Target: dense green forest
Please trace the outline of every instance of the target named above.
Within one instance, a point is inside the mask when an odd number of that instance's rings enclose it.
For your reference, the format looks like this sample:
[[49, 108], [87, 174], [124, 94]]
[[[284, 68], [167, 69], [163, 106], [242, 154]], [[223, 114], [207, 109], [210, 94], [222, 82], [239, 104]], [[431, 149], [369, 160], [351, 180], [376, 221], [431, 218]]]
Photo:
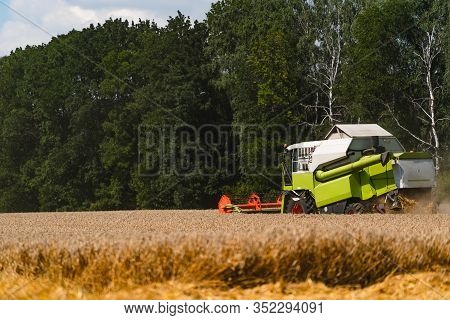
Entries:
[[[450, 109], [450, 18], [447, 0], [225, 0], [213, 3], [205, 21], [195, 23], [181, 13], [175, 14], [164, 27], [148, 21], [133, 22], [114, 20], [54, 38], [48, 44], [18, 49], [0, 60], [0, 212], [122, 209], [145, 208], [212, 208], [220, 192], [246, 193], [251, 190], [264, 193], [278, 189], [279, 175], [275, 162], [270, 166], [259, 151], [279, 142], [292, 143], [304, 139], [321, 138], [335, 123], [378, 123], [397, 136], [407, 149], [430, 150], [437, 158], [442, 181], [450, 170], [447, 157]], [[188, 173], [142, 174], [140, 148], [158, 155], [158, 146], [142, 146], [147, 128], [202, 128], [206, 125], [224, 125], [228, 141], [237, 141], [239, 148], [224, 146], [206, 172], [192, 170]], [[266, 128], [278, 128], [281, 133], [268, 136], [257, 133]], [[176, 134], [165, 138], [169, 144], [184, 143]], [[255, 135], [241, 133], [249, 127], [258, 129]], [[162, 158], [157, 167], [171, 166]], [[259, 163], [268, 169], [257, 175]], [[269, 149], [265, 157], [277, 157]], [[172, 151], [178, 156], [180, 151], [175, 147]], [[220, 164], [226, 158], [227, 168]]]

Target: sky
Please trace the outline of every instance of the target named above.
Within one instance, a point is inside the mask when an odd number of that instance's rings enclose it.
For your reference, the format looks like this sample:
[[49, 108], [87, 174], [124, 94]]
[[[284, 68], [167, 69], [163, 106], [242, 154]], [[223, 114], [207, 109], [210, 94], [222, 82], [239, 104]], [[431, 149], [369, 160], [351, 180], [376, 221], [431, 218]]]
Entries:
[[38, 45], [49, 42], [51, 37], [66, 33], [73, 29], [79, 30], [90, 25], [100, 23], [111, 17], [116, 18], [120, 17], [136, 21], [140, 18], [144, 20], [152, 20], [163, 26], [169, 16], [175, 16], [178, 9], [185, 15], [198, 20], [204, 20], [213, 0], [0, 0], [0, 56], [4, 56], [19, 47], [24, 47], [28, 45]]

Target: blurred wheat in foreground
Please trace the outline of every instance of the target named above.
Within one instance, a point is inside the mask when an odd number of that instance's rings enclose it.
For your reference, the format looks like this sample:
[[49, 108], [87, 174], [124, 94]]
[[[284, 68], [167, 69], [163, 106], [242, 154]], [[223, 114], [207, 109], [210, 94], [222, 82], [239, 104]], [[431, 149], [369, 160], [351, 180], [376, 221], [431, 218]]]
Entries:
[[[450, 292], [450, 219], [445, 215], [383, 216], [379, 215], [339, 217], [232, 216], [220, 217], [209, 212], [191, 214], [179, 213], [128, 213], [126, 219], [118, 220], [115, 227], [95, 229], [95, 225], [109, 222], [126, 213], [79, 215], [72, 214], [50, 215], [6, 215], [0, 217], [2, 226], [10, 222], [15, 226], [1, 230], [0, 277], [0, 297], [8, 299], [23, 298], [125, 298], [145, 298], [167, 299], [176, 298], [308, 298], [417, 298], [448, 299]], [[83, 227], [92, 219], [93, 229]], [[46, 231], [43, 221], [49, 223]]]

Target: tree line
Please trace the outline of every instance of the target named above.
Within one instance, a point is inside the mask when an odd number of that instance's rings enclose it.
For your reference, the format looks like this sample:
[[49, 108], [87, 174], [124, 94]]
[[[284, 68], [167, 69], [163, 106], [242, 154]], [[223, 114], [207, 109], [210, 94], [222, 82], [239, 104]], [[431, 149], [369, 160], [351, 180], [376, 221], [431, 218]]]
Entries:
[[448, 2], [444, 0], [224, 0], [212, 4], [205, 21], [193, 21], [179, 12], [162, 27], [150, 21], [129, 22], [118, 19], [53, 38], [48, 44], [19, 49], [0, 59], [0, 212], [133, 209], [138, 208], [211, 208], [220, 192], [276, 191], [280, 176], [257, 175], [246, 167], [245, 157], [258, 153], [258, 146], [267, 146], [266, 136], [258, 136], [251, 141], [242, 136], [238, 143], [247, 153], [230, 154], [237, 167], [231, 175], [212, 165], [208, 174], [200, 173], [144, 176], [140, 172], [140, 128], [162, 126], [174, 127], [186, 125], [196, 129], [206, 125], [229, 125], [234, 136], [242, 126], [255, 125], [260, 127], [285, 126], [304, 128], [301, 135], [280, 138], [293, 140], [321, 138], [335, 123], [378, 123], [397, 136], [407, 149], [428, 150], [437, 157], [436, 167], [445, 173], [449, 168], [447, 155], [450, 109], [450, 39]]

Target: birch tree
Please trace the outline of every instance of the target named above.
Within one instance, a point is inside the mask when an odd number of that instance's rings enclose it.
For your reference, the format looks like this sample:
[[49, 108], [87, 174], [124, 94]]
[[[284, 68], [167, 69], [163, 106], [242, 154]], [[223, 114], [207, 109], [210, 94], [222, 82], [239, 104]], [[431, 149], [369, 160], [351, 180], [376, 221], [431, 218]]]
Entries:
[[314, 109], [317, 117], [317, 113], [321, 114], [320, 124], [328, 123], [333, 124], [341, 121], [342, 115], [340, 110], [344, 107], [337, 104], [337, 89], [339, 78], [344, 60], [344, 48], [349, 44], [350, 34], [350, 25], [355, 13], [354, 3], [344, 0], [316, 0], [311, 2], [312, 24], [312, 39], [314, 42], [314, 48], [311, 61], [312, 61], [311, 69], [309, 77], [310, 82], [317, 90], [315, 102], [313, 105], [304, 105], [308, 108]]
[[435, 95], [442, 89], [442, 85], [436, 81], [435, 72], [437, 61], [437, 59], [442, 52], [442, 41], [441, 32], [437, 30], [436, 25], [433, 25], [430, 31], [424, 31], [423, 39], [419, 51], [414, 52], [417, 58], [421, 67], [421, 73], [424, 85], [427, 91], [427, 96], [422, 99], [412, 101], [414, 106], [419, 112], [418, 116], [429, 129], [429, 140], [425, 141], [433, 150], [436, 157], [436, 169], [439, 170], [439, 160], [438, 153], [440, 146], [439, 137], [437, 131], [437, 127], [440, 121], [445, 121], [447, 118], [437, 118], [437, 110], [435, 109], [442, 107], [436, 103], [438, 103]]
[[434, 15], [427, 13], [423, 23], [418, 23], [417, 37], [418, 41], [413, 52], [413, 64], [417, 71], [416, 78], [417, 78], [418, 94], [414, 97], [410, 97], [411, 107], [417, 118], [421, 122], [421, 127], [413, 131], [404, 126], [398, 117], [393, 114], [392, 107], [388, 106], [389, 110], [398, 126], [407, 132], [412, 137], [432, 152], [435, 158], [435, 167], [438, 172], [440, 168], [440, 153], [442, 146], [439, 132], [445, 127], [445, 122], [449, 121], [448, 112], [443, 95], [444, 89], [445, 57], [446, 27], [446, 17], [448, 13], [447, 7], [438, 7], [439, 3], [434, 1], [436, 11]]

